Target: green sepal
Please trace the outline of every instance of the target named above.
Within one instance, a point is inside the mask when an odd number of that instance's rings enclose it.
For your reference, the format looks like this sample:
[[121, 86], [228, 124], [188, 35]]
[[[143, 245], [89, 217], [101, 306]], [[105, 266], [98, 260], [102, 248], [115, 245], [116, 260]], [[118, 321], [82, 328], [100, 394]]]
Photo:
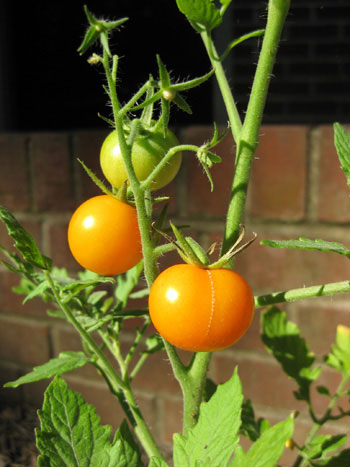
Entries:
[[82, 160], [78, 159], [77, 159], [93, 182], [100, 188], [103, 193], [112, 197], [116, 197], [113, 192], [110, 191], [104, 184], [85, 164]]
[[86, 5], [84, 5], [84, 11], [90, 25], [89, 29], [87, 31], [81, 44], [77, 50], [81, 56], [96, 43], [95, 42], [99, 39], [104, 49], [105, 49], [109, 56], [111, 56], [110, 49], [109, 51], [108, 36], [109, 32], [118, 27], [129, 19], [125, 17], [115, 21], [111, 21], [99, 20], [89, 11]]
[[170, 225], [173, 232], [175, 236], [177, 241], [175, 244], [177, 250], [182, 259], [187, 263], [202, 268], [207, 266], [202, 262], [197, 253], [193, 248], [190, 243], [182, 234], [178, 228], [170, 221]]

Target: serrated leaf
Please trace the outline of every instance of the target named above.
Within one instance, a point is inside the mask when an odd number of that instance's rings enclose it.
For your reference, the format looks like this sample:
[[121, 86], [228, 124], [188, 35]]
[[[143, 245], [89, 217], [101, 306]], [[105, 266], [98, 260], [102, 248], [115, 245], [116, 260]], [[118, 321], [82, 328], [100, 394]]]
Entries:
[[41, 269], [49, 269], [51, 261], [49, 259], [42, 255], [34, 239], [21, 225], [17, 220], [7, 209], [0, 205], [0, 218], [7, 228], [9, 234], [14, 241], [14, 245], [22, 255], [25, 260], [31, 264]]
[[309, 400], [309, 389], [312, 382], [317, 379], [321, 371], [320, 367], [315, 369], [311, 368], [315, 360], [314, 354], [311, 353], [304, 339], [300, 337], [300, 333], [296, 324], [287, 320], [286, 314], [282, 312], [276, 307], [272, 307], [261, 315], [262, 324], [262, 339], [267, 349], [276, 359], [281, 365], [285, 373], [296, 381], [299, 387], [296, 397], [301, 400]]
[[115, 437], [113, 444], [112, 451], [115, 451], [115, 454], [118, 459], [118, 463], [116, 467], [140, 467], [144, 464], [141, 461], [141, 454], [138, 446], [134, 440], [132, 434], [126, 421], [124, 420], [117, 431]]
[[241, 423], [241, 419], [240, 415], [243, 398], [241, 384], [236, 369], [233, 375], [226, 383], [218, 386], [216, 391], [208, 402], [202, 402], [200, 409], [200, 413], [198, 421], [194, 428], [191, 429], [185, 437], [179, 434], [174, 435], [174, 467], [193, 467], [205, 465], [212, 467], [221, 467], [227, 464], [233, 453], [239, 439], [237, 435]]
[[277, 424], [265, 431], [261, 436], [251, 447], [244, 457], [241, 451], [239, 454], [239, 460], [237, 463], [235, 455], [234, 461], [230, 465], [230, 467], [271, 467], [276, 465], [284, 450], [286, 441], [291, 438], [294, 430], [294, 422], [292, 417], [289, 417], [288, 419]]
[[179, 10], [184, 14], [194, 27], [197, 31], [201, 28], [205, 28], [209, 31], [215, 28], [221, 24], [221, 18], [220, 11], [215, 7], [214, 3], [210, 0], [176, 0]]
[[324, 458], [331, 453], [339, 449], [347, 440], [347, 435], [320, 435], [313, 439], [307, 446], [304, 451], [304, 452], [310, 460], [312, 459], [316, 459], [320, 457]]
[[347, 184], [350, 188], [350, 136], [342, 126], [338, 123], [334, 123], [333, 127], [334, 129], [334, 142], [338, 157], [343, 171], [346, 177]]
[[331, 458], [323, 460], [317, 462], [317, 464], [311, 464], [314, 465], [320, 466], [335, 467], [348, 467], [350, 464], [350, 449], [346, 449], [342, 451], [337, 455]]
[[28, 301], [36, 297], [42, 296], [46, 291], [46, 290], [50, 288], [50, 285], [48, 281], [46, 280], [36, 286], [26, 297], [23, 301], [23, 305], [24, 304]]
[[260, 436], [265, 429], [269, 428], [269, 424], [265, 426], [262, 419], [256, 420], [254, 410], [252, 404], [250, 400], [246, 400], [242, 406], [242, 413], [241, 417], [242, 419], [242, 423], [240, 429], [240, 433], [247, 437], [252, 441], [256, 441]]
[[153, 457], [150, 460], [149, 466], [147, 467], [169, 467], [169, 464], [163, 460], [159, 458]]
[[342, 325], [338, 325], [336, 333], [336, 343], [332, 346], [330, 354], [327, 355], [325, 359], [325, 363], [330, 366], [338, 370], [345, 376], [350, 376], [350, 328], [346, 327]]
[[138, 264], [129, 270], [124, 274], [117, 276], [117, 286], [115, 290], [115, 294], [117, 298], [121, 303], [124, 308], [128, 301], [130, 295], [136, 285], [138, 284], [141, 273], [143, 269], [143, 261], [140, 261]]
[[273, 248], [282, 249], [295, 249], [308, 250], [328, 252], [332, 252], [344, 255], [350, 258], [350, 250], [343, 245], [339, 243], [326, 241], [319, 239], [314, 240], [301, 237], [297, 240], [277, 240], [279, 241], [271, 240], [264, 240], [260, 243]]
[[89, 362], [89, 358], [82, 352], [61, 352], [58, 357], [53, 359], [42, 365], [33, 368], [33, 371], [21, 377], [14, 381], [6, 383], [4, 387], [11, 387], [15, 388], [23, 384], [35, 382], [68, 372], [81, 367]]
[[[124, 445], [124, 439], [122, 435], [116, 436], [113, 444], [110, 443], [112, 428], [108, 426], [101, 426], [99, 418], [94, 407], [86, 403], [80, 394], [71, 390], [63, 379], [58, 375], [46, 389], [43, 406], [39, 413], [41, 428], [36, 430], [37, 446], [41, 453], [38, 461], [38, 465], [54, 467], [68, 466], [73, 467], [89, 466], [94, 467], [108, 467], [125, 466], [124, 460], [126, 451], [130, 457], [130, 449]], [[131, 467], [135, 467], [141, 464], [131, 463]]]

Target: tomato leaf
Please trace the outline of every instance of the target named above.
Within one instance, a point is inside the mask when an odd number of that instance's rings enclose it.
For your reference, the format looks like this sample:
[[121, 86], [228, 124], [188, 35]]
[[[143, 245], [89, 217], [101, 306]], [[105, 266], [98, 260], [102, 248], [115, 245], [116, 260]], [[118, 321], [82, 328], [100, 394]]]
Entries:
[[117, 286], [115, 290], [115, 294], [117, 298], [121, 303], [123, 308], [125, 307], [128, 301], [130, 295], [133, 290], [138, 283], [139, 282], [139, 278], [143, 269], [143, 261], [140, 261], [138, 264], [129, 270], [124, 274], [117, 276]]
[[283, 453], [286, 441], [291, 438], [294, 430], [294, 422], [291, 416], [286, 420], [280, 422], [264, 431], [260, 438], [253, 444], [246, 454], [241, 447], [236, 450], [234, 460], [229, 465], [229, 467], [256, 467], [275, 466]]
[[322, 368], [312, 368], [315, 358], [314, 354], [310, 352], [308, 347], [304, 339], [300, 337], [299, 329], [295, 323], [287, 321], [286, 314], [282, 312], [276, 307], [272, 307], [262, 314], [261, 318], [262, 324], [262, 339], [267, 349], [276, 359], [281, 365], [284, 371], [287, 375], [295, 380], [299, 387], [298, 391], [294, 392], [296, 399], [309, 401], [310, 397], [310, 384], [319, 377]]
[[152, 457], [148, 466], [149, 467], [169, 467], [169, 464], [162, 459], [154, 457]]
[[75, 352], [72, 351], [68, 352], [63, 352], [59, 354], [58, 358], [51, 359], [46, 363], [40, 366], [34, 367], [32, 371], [14, 381], [6, 383], [3, 387], [10, 387], [15, 388], [23, 384], [35, 382], [68, 372], [81, 367], [90, 361], [88, 357], [82, 352]]
[[338, 157], [343, 171], [346, 177], [348, 187], [350, 187], [350, 134], [346, 132], [343, 126], [338, 123], [334, 123], [333, 127], [334, 129], [334, 142]]
[[197, 424], [186, 435], [174, 434], [174, 467], [192, 466], [199, 465], [217, 467], [227, 465], [235, 449], [239, 439], [238, 432], [241, 422], [240, 416], [243, 399], [241, 383], [236, 369], [233, 375], [227, 382], [219, 386], [208, 402], [203, 402], [201, 405], [199, 418]]
[[240, 429], [240, 433], [247, 437], [252, 441], [256, 441], [265, 430], [270, 426], [268, 421], [264, 419], [260, 419], [256, 420], [254, 410], [252, 404], [250, 400], [245, 400], [242, 406], [242, 413], [241, 417], [242, 419], [242, 423]]
[[41, 428], [36, 430], [37, 447], [41, 453], [38, 460], [38, 466], [62, 466], [95, 465], [101, 467], [114, 467], [118, 465], [124, 465], [135, 467], [142, 465], [139, 451], [125, 422], [120, 427], [112, 443], [110, 443], [112, 428], [108, 426], [101, 426], [95, 408], [85, 402], [81, 395], [71, 390], [63, 379], [58, 375], [47, 388], [42, 409], [38, 412], [41, 423]]
[[33, 237], [26, 231], [12, 214], [4, 207], [0, 205], [0, 218], [7, 228], [9, 234], [14, 241], [14, 245], [22, 255], [27, 262], [41, 269], [49, 269], [51, 266], [51, 260], [48, 258], [42, 255]]
[[331, 351], [325, 358], [325, 363], [329, 366], [339, 371], [346, 377], [350, 377], [350, 329], [347, 327], [338, 324], [336, 334], [336, 343], [332, 346]]
[[210, 0], [176, 0], [179, 11], [184, 14], [196, 31], [200, 32], [202, 29], [206, 29], [210, 31], [220, 25], [222, 20], [221, 19], [220, 11], [215, 7], [214, 3]]
[[[339, 449], [347, 440], [347, 436], [341, 434], [339, 435], [321, 435], [315, 438], [309, 443], [307, 445], [303, 452], [309, 460], [316, 459], [319, 461], [320, 458], [324, 459], [332, 452]], [[321, 463], [316, 465], [329, 465]]]
[[344, 255], [350, 258], [350, 250], [340, 243], [334, 242], [325, 241], [321, 239], [309, 239], [301, 237], [297, 240], [265, 240], [261, 241], [261, 244], [274, 248], [279, 249], [297, 249], [313, 251], [332, 252]]

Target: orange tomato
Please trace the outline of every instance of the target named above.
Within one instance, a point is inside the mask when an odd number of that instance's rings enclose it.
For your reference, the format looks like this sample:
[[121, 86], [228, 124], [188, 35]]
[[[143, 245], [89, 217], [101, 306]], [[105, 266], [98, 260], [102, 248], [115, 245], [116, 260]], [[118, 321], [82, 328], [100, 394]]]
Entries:
[[79, 206], [71, 218], [68, 229], [68, 243], [73, 256], [80, 265], [89, 270], [102, 275], [110, 276], [122, 273], [134, 266], [142, 259], [142, 252], [140, 235], [135, 208], [110, 196], [101, 195], [89, 199]]
[[191, 351], [215, 351], [229, 347], [244, 335], [250, 326], [254, 313], [254, 298], [250, 286], [238, 273], [228, 269], [204, 269], [186, 264], [178, 264], [163, 271], [156, 279], [151, 288], [149, 298], [149, 310], [151, 319], [158, 332], [170, 343], [180, 348]]

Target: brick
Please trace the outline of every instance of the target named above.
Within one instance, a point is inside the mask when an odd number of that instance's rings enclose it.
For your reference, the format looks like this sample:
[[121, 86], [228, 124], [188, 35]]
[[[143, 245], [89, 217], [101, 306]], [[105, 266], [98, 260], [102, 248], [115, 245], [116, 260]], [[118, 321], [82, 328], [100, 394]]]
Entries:
[[76, 261], [72, 255], [69, 248], [67, 236], [68, 224], [69, 221], [61, 221], [57, 220], [57, 221], [48, 222], [46, 226], [48, 250], [47, 253], [52, 260], [55, 266], [60, 267], [64, 267], [74, 272], [84, 270]]
[[[307, 286], [315, 285], [345, 280], [349, 276], [350, 266], [346, 259], [332, 253], [324, 253], [299, 250], [285, 249], [276, 249], [266, 246], [260, 245], [260, 241], [264, 239], [272, 239], [276, 240], [292, 238], [297, 238], [300, 236], [295, 234], [291, 230], [290, 235], [270, 234], [265, 234], [261, 230], [256, 241], [243, 252], [237, 256], [236, 265], [237, 271], [243, 275], [250, 284], [255, 294], [261, 293], [274, 292]], [[327, 240], [332, 241], [331, 236]]]
[[40, 298], [34, 298], [28, 301], [23, 305], [23, 301], [26, 297], [13, 292], [13, 287], [19, 286], [20, 278], [15, 274], [8, 271], [2, 271], [0, 274], [0, 313], [9, 313], [18, 314], [35, 317], [42, 317], [46, 316], [46, 312], [48, 305], [42, 302]]
[[243, 355], [236, 353], [230, 357], [223, 354], [215, 354], [215, 366], [216, 374], [215, 381], [220, 384], [228, 380], [232, 375], [235, 366], [238, 366], [238, 374], [242, 383], [243, 393], [246, 399], [251, 399], [254, 404], [260, 405], [276, 409], [301, 410], [305, 410], [304, 405], [296, 400], [293, 395], [293, 391], [297, 389], [296, 384], [285, 375], [279, 365], [273, 359]]
[[[214, 184], [214, 191], [211, 192], [209, 182], [203, 170], [194, 153], [186, 154], [187, 162], [187, 214], [190, 215], [218, 218], [226, 216], [228, 202], [230, 195], [234, 165], [234, 145], [231, 134], [228, 134], [222, 142], [212, 149], [212, 152], [216, 153], [222, 158], [222, 162], [214, 165], [211, 171]], [[212, 138], [213, 127], [199, 126], [197, 127], [189, 127], [183, 137], [184, 144], [192, 144], [201, 145]]]
[[31, 136], [31, 152], [33, 179], [33, 192], [34, 204], [36, 211], [60, 211], [71, 210], [74, 205], [74, 185], [72, 176], [68, 135], [64, 133], [38, 133]]
[[[12, 213], [24, 229], [32, 236], [34, 240], [40, 248], [42, 243], [41, 226], [40, 220], [35, 218], [27, 219], [22, 219], [21, 215], [17, 215], [17, 213]], [[18, 254], [18, 250], [14, 248], [14, 240], [10, 236], [5, 225], [1, 221], [0, 226], [0, 245], [1, 245], [11, 252], [16, 251]]]
[[178, 383], [173, 376], [171, 367], [167, 357], [166, 353], [163, 351], [152, 355], [148, 358], [138, 374], [135, 378], [134, 385], [136, 389], [150, 392], [154, 392], [158, 394], [180, 394], [180, 388]]
[[266, 125], [261, 128], [260, 142], [252, 166], [252, 171], [249, 191], [249, 213], [255, 217], [290, 220], [299, 220], [303, 219], [305, 212], [306, 160], [307, 140], [307, 126], [272, 126]]
[[104, 130], [92, 131], [80, 131], [75, 133], [73, 141], [74, 149], [73, 160], [74, 158], [74, 168], [79, 189], [78, 198], [79, 203], [82, 202], [91, 197], [101, 194], [101, 190], [97, 187], [87, 174], [78, 160], [80, 160], [101, 180], [108, 186], [108, 182], [105, 180], [101, 170], [99, 161], [100, 155], [100, 148], [105, 138], [108, 134], [110, 130]]
[[25, 135], [13, 133], [15, 134], [0, 134], [0, 155], [1, 173], [0, 196], [0, 204], [11, 210], [27, 211], [30, 210], [31, 202], [29, 184], [29, 170], [27, 160], [26, 149], [27, 139]]
[[161, 440], [165, 443], [172, 444], [173, 438], [174, 433], [182, 433], [183, 408], [183, 404], [181, 399], [177, 399], [162, 397], [161, 400], [161, 418], [160, 416], [161, 424]]
[[252, 323], [250, 327], [246, 333], [239, 341], [234, 344], [233, 349], [262, 350], [265, 348], [261, 340], [260, 327], [260, 310], [256, 310], [254, 316]]
[[47, 326], [36, 322], [31, 323], [27, 322], [10, 320], [0, 317], [1, 324], [0, 329], [0, 351], [1, 359], [7, 361], [20, 363], [24, 365], [33, 366], [42, 364], [49, 360], [50, 356], [49, 333]]
[[318, 219], [322, 221], [333, 222], [339, 222], [343, 223], [350, 221], [350, 206], [349, 189], [346, 183], [346, 178], [341, 168], [334, 144], [334, 136], [332, 126], [322, 126], [320, 129], [321, 132], [320, 137], [319, 185], [318, 202]]
[[323, 356], [330, 352], [331, 347], [335, 342], [336, 330], [338, 323], [350, 327], [350, 315], [348, 305], [346, 307], [335, 304], [331, 298], [315, 301], [305, 301], [294, 304], [296, 311], [295, 318], [300, 330], [301, 334], [305, 339], [309, 346], [310, 350], [314, 352], [318, 356]]

